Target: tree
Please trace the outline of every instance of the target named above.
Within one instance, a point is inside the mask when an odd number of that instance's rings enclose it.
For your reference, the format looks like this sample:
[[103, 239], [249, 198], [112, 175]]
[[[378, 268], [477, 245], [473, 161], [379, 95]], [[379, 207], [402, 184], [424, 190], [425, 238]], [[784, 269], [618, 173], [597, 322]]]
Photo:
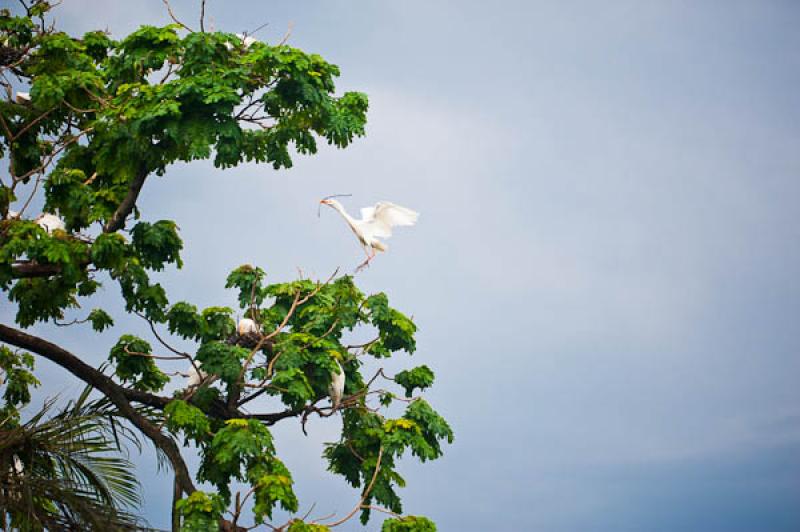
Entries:
[[[96, 31], [75, 39], [47, 24], [49, 5], [39, 0], [17, 15], [4, 10], [0, 16], [0, 80], [9, 96], [0, 102], [0, 135], [10, 174], [0, 182], [0, 287], [15, 306], [17, 327], [0, 324], [0, 341], [10, 355], [6, 373], [23, 375], [30, 353], [48, 359], [98, 391], [134, 429], [162, 452], [175, 474], [173, 529], [198, 530], [240, 528], [245, 502], [252, 502], [255, 523], [292, 532], [329, 530], [358, 513], [365, 524], [375, 509], [393, 515], [382, 524], [385, 531], [435, 531], [434, 523], [423, 517], [403, 516], [397, 488], [406, 484], [396, 467], [399, 458], [407, 451], [423, 461], [436, 459], [454, 435], [445, 420], [417, 393], [431, 386], [435, 375], [424, 365], [389, 376], [381, 369], [367, 374], [366, 361], [415, 351], [415, 323], [389, 304], [385, 293], [365, 295], [348, 275], [265, 284], [265, 272], [254, 264], [237, 267], [227, 278], [226, 287], [236, 291], [239, 308], [258, 326], [240, 335], [230, 307], [198, 308], [189, 301], [169, 302], [165, 288], [151, 279], [151, 272], [181, 266], [182, 241], [173, 220], [148, 221], [137, 198], [149, 175], [162, 175], [173, 162], [211, 159], [220, 170], [248, 161], [271, 164], [275, 169], [291, 167], [291, 152], [314, 154], [319, 138], [342, 149], [364, 133], [368, 99], [355, 91], [336, 96], [334, 82], [339, 67], [281, 42], [273, 45], [221, 32], [195, 31], [178, 20], [166, 27], [144, 26], [118, 42]], [[291, 474], [279, 459], [269, 427], [293, 419], [304, 427], [315, 418], [342, 415], [342, 437], [323, 449], [330, 470], [363, 493], [351, 512], [335, 522], [309, 522], [295, 516], [282, 525], [271, 521], [275, 508], [298, 512]], [[150, 341], [126, 333], [110, 348], [107, 366], [97, 369], [58, 344], [24, 331], [35, 323], [63, 319], [65, 311], [88, 307], [101, 282], [119, 285], [125, 309], [95, 308], [74, 324], [102, 331], [120, 311], [138, 315], [153, 331]], [[199, 384], [166, 396], [162, 391], [171, 378], [158, 366], [162, 359], [182, 360], [199, 378]], [[327, 406], [327, 386], [340, 366], [347, 377], [344, 397], [338, 407]], [[188, 470], [182, 454], [187, 449], [199, 451], [203, 461], [195, 475]], [[373, 340], [354, 346], [346, 339], [361, 329], [374, 330]], [[46, 215], [33, 221], [27, 211], [41, 193]], [[194, 343], [191, 351], [175, 348], [175, 337]], [[14, 417], [20, 402], [7, 399], [5, 410]], [[195, 481], [210, 482], [215, 492], [197, 491]], [[250, 485], [245, 493], [232, 493], [234, 480]], [[402, 406], [401, 417], [391, 418], [387, 412], [392, 405]], [[30, 94], [13, 93], [17, 83], [30, 85]], [[25, 389], [33, 380], [17, 380], [13, 387]]]

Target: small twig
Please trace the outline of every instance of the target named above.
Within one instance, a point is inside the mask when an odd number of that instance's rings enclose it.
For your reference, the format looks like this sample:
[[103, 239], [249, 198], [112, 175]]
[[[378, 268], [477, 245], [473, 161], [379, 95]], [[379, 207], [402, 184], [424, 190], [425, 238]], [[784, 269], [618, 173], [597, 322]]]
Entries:
[[133, 356], [138, 356], [155, 359], [162, 360], [182, 360], [184, 357], [172, 356], [168, 356], [158, 355], [129, 350], [127, 346], [123, 348], [126, 353]]
[[373, 510], [384, 513], [388, 514], [394, 517], [401, 517], [401, 514], [398, 514], [389, 510], [388, 509], [373, 505], [363, 505], [362, 504], [361, 509], [366, 509]]
[[166, 7], [170, 16], [174, 22], [183, 28], [190, 32], [195, 32], [176, 17], [168, 1], [169, 0], [162, 0]]
[[383, 446], [380, 446], [378, 454], [375, 468], [370, 482], [362, 494], [362, 496], [359, 502], [348, 515], [336, 522], [326, 525], [330, 528], [340, 525], [352, 518], [358, 510], [363, 508], [366, 500], [376, 481], [380, 468], [383, 452]]
[[308, 518], [308, 517], [316, 506], [316, 502], [313, 502], [309, 510], [305, 513], [301, 519], [303, 520], [303, 521]]
[[166, 73], [163, 77], [157, 84], [162, 85], [169, 77], [173, 72], [173, 65], [174, 64], [170, 63], [167, 69]]
[[35, 196], [41, 181], [42, 176], [38, 174], [35, 182], [34, 186], [30, 194], [23, 205], [18, 214], [21, 219], [25, 211], [30, 204], [32, 200]]
[[174, 348], [165, 341], [158, 333], [152, 320], [151, 320], [141, 313], [134, 311], [135, 314], [147, 322], [154, 336], [165, 348], [177, 355], [177, 358], [170, 358], [170, 360], [184, 359], [188, 360], [198, 375], [201, 375], [199, 367], [196, 364], [192, 356], [185, 352], [180, 351]]
[[14, 177], [14, 182], [16, 183], [24, 180], [35, 174], [43, 172], [51, 164], [55, 157], [70, 145], [78, 140], [85, 135], [94, 130], [94, 127], [89, 127], [75, 134], [67, 140], [60, 146], [47, 156], [46, 160], [42, 164], [20, 176]]
[[262, 29], [269, 25], [269, 24], [270, 23], [266, 22], [259, 26], [255, 29], [249, 32], [248, 32], [243, 33], [247, 36], [251, 36], [253, 35]]
[[10, 139], [9, 143], [17, 139], [35, 125], [40, 121], [49, 115], [56, 108], [53, 107], [36, 118], [30, 122], [20, 130]]
[[204, 22], [205, 12], [205, 8], [206, 0], [201, 0], [200, 24], [200, 28], [201, 32], [205, 32]]
[[278, 45], [279, 46], [285, 45], [288, 40], [289, 39], [293, 29], [294, 25], [294, 23], [290, 21], [288, 24], [286, 33]]

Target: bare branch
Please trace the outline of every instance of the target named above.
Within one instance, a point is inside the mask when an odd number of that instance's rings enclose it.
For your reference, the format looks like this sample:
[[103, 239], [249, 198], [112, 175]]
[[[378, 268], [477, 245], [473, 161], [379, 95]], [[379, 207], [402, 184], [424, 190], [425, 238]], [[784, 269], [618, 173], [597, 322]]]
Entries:
[[285, 45], [289, 38], [290, 38], [294, 25], [294, 23], [290, 21], [288, 24], [286, 33], [278, 45], [279, 46]]
[[162, 0], [166, 7], [170, 16], [174, 22], [183, 28], [190, 32], [195, 32], [176, 17], [168, 1], [169, 0]]
[[380, 468], [383, 452], [383, 446], [381, 446], [378, 453], [375, 470], [374, 471], [370, 482], [362, 494], [362, 496], [359, 502], [348, 515], [336, 522], [326, 525], [331, 528], [341, 525], [353, 517], [357, 511], [364, 508], [364, 504], [376, 481]]

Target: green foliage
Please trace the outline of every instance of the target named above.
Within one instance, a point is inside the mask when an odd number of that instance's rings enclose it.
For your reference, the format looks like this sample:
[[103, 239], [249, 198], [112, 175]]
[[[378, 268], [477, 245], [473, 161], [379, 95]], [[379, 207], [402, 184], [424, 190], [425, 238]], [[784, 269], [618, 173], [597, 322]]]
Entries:
[[31, 386], [38, 387], [40, 383], [33, 374], [34, 362], [32, 355], [13, 351], [7, 347], [0, 345], [0, 384], [5, 387], [3, 398], [4, 403], [0, 411], [0, 419], [18, 419], [18, 408], [28, 404], [31, 398], [30, 391]]
[[158, 368], [151, 356], [152, 349], [149, 343], [132, 335], [123, 335], [110, 351], [109, 360], [115, 363], [115, 372], [118, 377], [125, 382], [131, 382], [136, 389], [154, 391], [161, 390], [165, 384], [169, 381], [169, 377]]
[[212, 440], [202, 448], [203, 458], [197, 477], [215, 485], [227, 502], [230, 496], [229, 485], [232, 479], [246, 480], [254, 487], [256, 520], [261, 520], [265, 517], [271, 517], [273, 509], [277, 505], [288, 511], [297, 511], [298, 502], [292, 488], [292, 478], [287, 468], [274, 456], [275, 450], [269, 430], [256, 420], [232, 419], [226, 421], [224, 426], [217, 431]]
[[222, 497], [214, 493], [207, 493], [200, 491], [196, 491], [189, 496], [177, 501], [176, 507], [182, 518], [181, 532], [206, 532], [218, 529], [218, 522], [224, 512], [226, 505]]
[[286, 532], [328, 532], [332, 529], [324, 525], [316, 524], [308, 524], [300, 520], [296, 520], [292, 522]]
[[109, 270], [113, 272], [121, 271], [124, 267], [127, 257], [126, 257], [128, 249], [125, 238], [122, 234], [115, 233], [109, 234], [102, 234], [97, 237], [91, 249], [91, 261], [99, 268]]
[[256, 306], [260, 306], [263, 303], [266, 293], [262, 285], [262, 281], [265, 276], [265, 272], [260, 268], [254, 267], [250, 265], [243, 265], [231, 272], [226, 281], [225, 288], [237, 288], [239, 291], [238, 301], [239, 299], [240, 308], [244, 309], [250, 307], [251, 303]]
[[242, 360], [250, 353], [247, 349], [215, 340], [204, 344], [198, 349], [196, 357], [201, 364], [204, 371], [208, 373], [217, 375], [225, 382], [231, 384], [236, 382], [242, 370]]
[[285, 370], [278, 371], [271, 380], [271, 383], [275, 389], [280, 391], [283, 402], [292, 408], [297, 409], [303, 406], [306, 402], [314, 397], [314, 391], [308, 379], [303, 371], [299, 368], [293, 368]]
[[[13, 299], [21, 304], [17, 322], [24, 326], [59, 316], [59, 311], [75, 305], [78, 285], [85, 281], [87, 264], [112, 272], [122, 286], [128, 309], [143, 312], [158, 322], [164, 317], [157, 307], [167, 306], [159, 286], [148, 282], [146, 271], [181, 264], [181, 242], [174, 221], [140, 222], [131, 231], [133, 242], [127, 245], [112, 234], [101, 234], [93, 244], [75, 237], [75, 232], [111, 220], [137, 176], [163, 172], [174, 162], [213, 158], [215, 166], [226, 168], [248, 161], [269, 163], [275, 168], [292, 167], [292, 151], [304, 154], [316, 153], [318, 137], [342, 148], [364, 133], [368, 103], [365, 94], [349, 92], [336, 96], [334, 81], [340, 70], [317, 55], [285, 45], [272, 45], [260, 42], [245, 48], [237, 38], [227, 33], [179, 33], [179, 26], [144, 26], [118, 42], [97, 31], [75, 38], [60, 32], [41, 31], [27, 16], [15, 17], [6, 12], [0, 16], [0, 37], [9, 50], [21, 50], [17, 73], [30, 83], [31, 103], [24, 105], [3, 101], [0, 106], [8, 128], [1, 131], [2, 151], [12, 151], [12, 177], [26, 183], [36, 173], [48, 171], [47, 164], [57, 152], [56, 164], [44, 182], [45, 210], [62, 213], [68, 230], [63, 236], [39, 234], [33, 239], [19, 233], [30, 223], [23, 220], [2, 222], [20, 229], [0, 231], [0, 286], [14, 281], [9, 267], [20, 258], [64, 268], [57, 283], [19, 281]], [[15, 196], [13, 187], [0, 187], [0, 213], [4, 216]], [[48, 291], [52, 296], [48, 302], [41, 296]], [[66, 122], [73, 127], [64, 134]]]
[[379, 340], [370, 347], [370, 353], [377, 357], [383, 357], [390, 356], [393, 351], [403, 350], [411, 354], [416, 350], [416, 344], [414, 338], [416, 327], [412, 321], [401, 313], [388, 305], [388, 299], [385, 294], [380, 293], [366, 298], [365, 305], [370, 311], [370, 320], [379, 330]]
[[197, 312], [196, 306], [186, 302], [180, 302], [173, 304], [166, 315], [169, 332], [185, 338], [197, 339], [204, 336], [205, 328], [205, 321]]
[[138, 222], [131, 231], [134, 249], [138, 252], [140, 263], [147, 268], [155, 270], [163, 270], [165, 264], [175, 263], [180, 268], [182, 264], [179, 253], [182, 248], [182, 241], [177, 233], [177, 227], [175, 222], [163, 220], [152, 224], [145, 222]]
[[[364, 133], [368, 99], [358, 92], [335, 93], [339, 68], [316, 55], [282, 44], [259, 42], [246, 46], [239, 37], [223, 32], [187, 32], [178, 25], [143, 26], [117, 42], [102, 32], [90, 32], [78, 38], [46, 28], [32, 19], [1, 11], [0, 38], [4, 54], [15, 55], [15, 74], [30, 86], [31, 100], [20, 103], [0, 99], [4, 127], [0, 129], [0, 156], [9, 158], [10, 174], [0, 185], [0, 288], [17, 307], [16, 322], [23, 327], [61, 318], [66, 310], [83, 306], [105, 278], [118, 285], [126, 312], [142, 315], [157, 332], [177, 336], [198, 367], [211, 376], [202, 386], [175, 391], [171, 402], [160, 396], [145, 404], [161, 405], [146, 413], [158, 424], [196, 447], [202, 458], [197, 478], [214, 486], [216, 493], [195, 492], [178, 502], [183, 530], [214, 530], [231, 500], [231, 484], [237, 480], [250, 486], [256, 522], [270, 521], [276, 508], [295, 513], [298, 507], [290, 472], [279, 459], [267, 425], [286, 418], [300, 418], [305, 426], [313, 414], [342, 416], [342, 436], [324, 449], [329, 469], [357, 488], [366, 489], [375, 474], [375, 481], [364, 501], [402, 512], [398, 489], [406, 484], [396, 467], [406, 451], [422, 460], [438, 458], [453, 435], [445, 420], [422, 399], [412, 399], [399, 419], [384, 415], [402, 392], [408, 397], [433, 385], [434, 374], [426, 365], [399, 372], [393, 382], [367, 365], [402, 351], [414, 354], [416, 326], [411, 319], [390, 305], [386, 294], [365, 295], [348, 275], [322, 283], [307, 279], [267, 284], [265, 270], [248, 264], [238, 267], [225, 279], [245, 316], [256, 321], [263, 334], [237, 335], [234, 311], [225, 305], [201, 309], [187, 301], [170, 302], [164, 287], [153, 279], [153, 273], [182, 265], [183, 243], [174, 220], [151, 221], [136, 202], [139, 189], [151, 175], [162, 175], [175, 163], [205, 159], [224, 169], [248, 162], [267, 163], [276, 169], [292, 167], [294, 154], [315, 154], [321, 141], [343, 148]], [[147, 341], [125, 333], [110, 350], [109, 359], [114, 378], [142, 393], [160, 392], [169, 380]], [[30, 356], [0, 346], [0, 367], [6, 377], [5, 410], [9, 423], [17, 421], [16, 408], [30, 400], [29, 386], [36, 385]], [[62, 216], [66, 229], [49, 232], [30, 219], [36, 214], [9, 217], [24, 201], [18, 185], [41, 183], [45, 211]], [[340, 366], [345, 373], [345, 399], [336, 413], [327, 404], [329, 384]], [[424, 517], [387, 520], [386, 530], [435, 530]], [[99, 333], [115, 323], [107, 311], [95, 307], [86, 320]], [[295, 519], [287, 524], [292, 532], [320, 532], [329, 528]], [[257, 395], [277, 408], [263, 416], [248, 414]], [[37, 1], [31, 11], [48, 11], [47, 3]], [[368, 334], [374, 339], [360, 345], [349, 345]], [[365, 524], [371, 515], [368, 508], [360, 516]]]
[[417, 389], [423, 390], [432, 386], [434, 379], [434, 375], [428, 366], [423, 365], [409, 370], [403, 370], [395, 375], [395, 381], [405, 389], [405, 394], [407, 398], [411, 397], [414, 390]]
[[381, 532], [436, 532], [436, 527], [434, 523], [425, 517], [411, 516], [405, 516], [405, 517], [386, 519], [382, 525]]
[[101, 309], [93, 309], [90, 313], [87, 319], [91, 323], [94, 330], [98, 332], [102, 332], [106, 328], [113, 326], [113, 319], [108, 313]]
[[176, 432], [181, 431], [189, 438], [197, 442], [203, 441], [211, 432], [211, 426], [208, 418], [201, 409], [191, 405], [182, 400], [173, 400], [164, 408], [164, 414], [167, 422], [167, 426], [171, 431]]
[[423, 461], [435, 459], [442, 455], [440, 441], [452, 443], [454, 436], [452, 430], [445, 420], [425, 401], [421, 399], [417, 399], [408, 406], [402, 418], [412, 421], [419, 430], [409, 444], [413, 453]]
[[215, 340], [225, 340], [233, 334], [236, 328], [236, 324], [232, 318], [233, 310], [227, 307], [210, 307], [203, 310], [201, 314], [203, 325], [202, 338], [204, 342]]

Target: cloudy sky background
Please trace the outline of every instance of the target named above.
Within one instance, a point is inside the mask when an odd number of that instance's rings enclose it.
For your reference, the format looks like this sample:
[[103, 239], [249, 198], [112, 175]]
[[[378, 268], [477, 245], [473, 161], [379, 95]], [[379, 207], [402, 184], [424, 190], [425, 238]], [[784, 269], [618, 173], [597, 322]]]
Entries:
[[[149, 179], [139, 203], [146, 220], [176, 219], [185, 242], [185, 269], [161, 276], [173, 301], [234, 305], [234, 294], [222, 289], [227, 272], [245, 262], [259, 264], [275, 281], [293, 278], [298, 267], [321, 278], [338, 266], [351, 269], [362, 257], [353, 236], [332, 210], [316, 218], [317, 199], [331, 193], [353, 193], [343, 201], [350, 211], [384, 198], [422, 212], [418, 227], [395, 232], [389, 251], [357, 278], [366, 291], [386, 291], [395, 306], [414, 316], [420, 328], [417, 355], [402, 364], [429, 364], [437, 373], [436, 387], [426, 396], [452, 422], [457, 438], [441, 460], [422, 466], [406, 460], [405, 511], [432, 517], [443, 531], [524, 530], [563, 531], [787, 531], [800, 529], [800, 224], [800, 31], [800, 5], [790, 1], [616, 2], [506, 2], [208, 1], [208, 15], [216, 29], [238, 33], [269, 22], [258, 38], [278, 42], [293, 21], [290, 43], [341, 66], [340, 90], [362, 90], [371, 96], [368, 136], [344, 151], [324, 148], [316, 157], [299, 157], [289, 172], [252, 165], [222, 172], [205, 163], [172, 167], [165, 177]], [[312, 421], [308, 438], [291, 421], [275, 429], [279, 452], [293, 469], [303, 510], [315, 502], [318, 515], [348, 512], [357, 494], [324, 470], [320, 445], [337, 437], [339, 420]], [[106, 27], [118, 38], [142, 23], [169, 24], [162, 2], [65, 0], [56, 17], [61, 27], [75, 33]], [[118, 326], [98, 339], [89, 331], [36, 326], [34, 331], [99, 364], [119, 334], [142, 326], [118, 315]], [[145, 514], [154, 526], [168, 526], [171, 480], [148, 454], [135, 458], [144, 484]], [[75, 393], [81, 388], [43, 361], [45, 386], [37, 396]], [[176, 14], [191, 25], [196, 24], [198, 2], [175, 1]], [[111, 284], [100, 300], [113, 304], [120, 299]], [[0, 318], [7, 323], [13, 314], [5, 300]]]

